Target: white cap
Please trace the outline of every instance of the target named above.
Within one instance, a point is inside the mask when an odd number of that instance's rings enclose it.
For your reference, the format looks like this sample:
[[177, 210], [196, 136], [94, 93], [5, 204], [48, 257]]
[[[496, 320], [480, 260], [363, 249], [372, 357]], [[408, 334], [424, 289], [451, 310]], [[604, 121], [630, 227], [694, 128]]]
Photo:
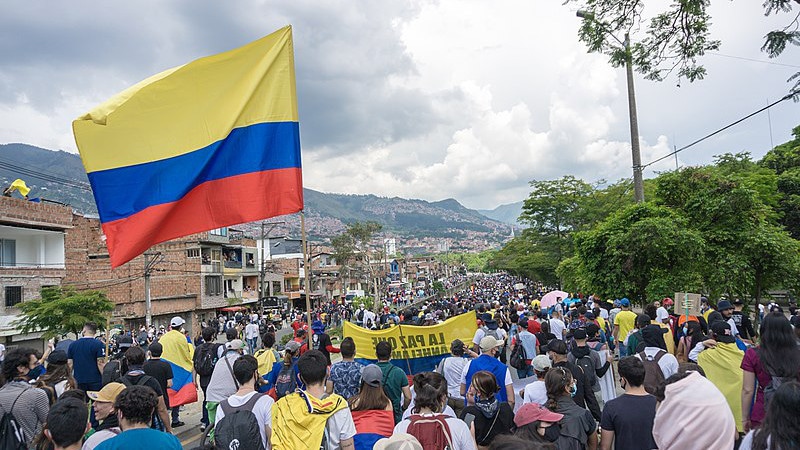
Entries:
[[176, 316], [172, 318], [170, 323], [171, 327], [175, 328], [177, 327], [181, 327], [185, 322], [183, 318], [179, 316]]

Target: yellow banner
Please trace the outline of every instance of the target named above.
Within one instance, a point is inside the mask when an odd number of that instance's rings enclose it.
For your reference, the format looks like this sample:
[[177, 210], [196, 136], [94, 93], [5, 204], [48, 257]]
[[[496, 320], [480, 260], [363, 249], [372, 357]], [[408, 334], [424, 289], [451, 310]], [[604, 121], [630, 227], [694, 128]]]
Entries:
[[444, 356], [449, 355], [451, 342], [456, 339], [460, 339], [469, 346], [477, 328], [475, 311], [467, 313], [451, 318], [440, 324], [429, 326], [399, 325], [386, 329], [373, 331], [358, 326], [349, 322], [345, 322], [343, 330], [344, 337], [350, 337], [354, 340], [356, 348], [356, 358], [376, 360], [375, 347], [379, 341], [387, 341], [391, 344], [393, 349], [392, 358], [396, 360]]

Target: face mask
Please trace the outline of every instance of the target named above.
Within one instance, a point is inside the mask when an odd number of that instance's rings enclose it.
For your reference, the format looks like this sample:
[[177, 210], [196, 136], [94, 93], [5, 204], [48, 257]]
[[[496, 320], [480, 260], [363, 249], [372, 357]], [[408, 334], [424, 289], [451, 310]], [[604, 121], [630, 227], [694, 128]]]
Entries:
[[560, 425], [557, 423], [553, 423], [552, 425], [544, 429], [544, 433], [543, 438], [549, 442], [553, 442], [557, 441], [560, 435]]
[[684, 327], [683, 330], [684, 335], [688, 335], [688, 327]]
[[577, 391], [577, 386], [574, 382], [571, 386], [570, 392], [570, 396], [573, 397], [576, 395]]

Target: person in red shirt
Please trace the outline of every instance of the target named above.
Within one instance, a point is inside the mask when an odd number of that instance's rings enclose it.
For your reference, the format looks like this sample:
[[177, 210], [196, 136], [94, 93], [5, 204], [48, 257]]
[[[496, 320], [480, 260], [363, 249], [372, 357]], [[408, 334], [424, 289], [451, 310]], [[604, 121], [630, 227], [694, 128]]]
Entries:
[[538, 317], [534, 314], [529, 314], [528, 322], [528, 326], [527, 328], [530, 333], [535, 334], [540, 333], [541, 331], [541, 325], [538, 320]]
[[300, 350], [299, 348], [298, 356], [308, 351], [308, 343], [306, 337], [306, 332], [305, 328], [301, 328], [296, 331], [295, 336], [293, 340], [301, 345]]

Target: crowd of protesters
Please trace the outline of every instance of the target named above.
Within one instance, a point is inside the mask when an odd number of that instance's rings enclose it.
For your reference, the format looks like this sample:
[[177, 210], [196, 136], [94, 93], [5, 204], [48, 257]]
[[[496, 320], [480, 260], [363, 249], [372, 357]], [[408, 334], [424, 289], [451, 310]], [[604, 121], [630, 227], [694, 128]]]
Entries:
[[[170, 364], [160, 359], [167, 333], [176, 333], [192, 352], [192, 378], [203, 397], [201, 427], [209, 438], [203, 448], [276, 449], [593, 449], [792, 449], [800, 444], [800, 315], [793, 309], [788, 316], [776, 304], [750, 315], [738, 299], [702, 300], [702, 308], [693, 314], [674, 310], [675, 302], [667, 298], [638, 307], [625, 298], [604, 301], [595, 296], [570, 295], [542, 308], [541, 298], [548, 289], [539, 284], [502, 274], [483, 277], [452, 297], [397, 303], [390, 298], [375, 310], [355, 304], [322, 306], [313, 312], [311, 325], [300, 311], [286, 311], [282, 318], [292, 327], [292, 337], [283, 347], [276, 344], [272, 318], [254, 312], [208, 323], [194, 339], [185, 335], [183, 318], [174, 317], [165, 333], [126, 333], [115, 340], [109, 362], [95, 324], [87, 323], [80, 338], [61, 349], [51, 342], [44, 356], [24, 347], [8, 350], [3, 361], [0, 394], [0, 448], [106, 449], [182, 449], [172, 430], [184, 425], [167, 392], [173, 387]], [[365, 352], [375, 355], [373, 365], [357, 360], [354, 340], [346, 337], [336, 347], [326, 330], [346, 319], [371, 330], [400, 324], [429, 325], [475, 310], [479, 327], [470, 341], [451, 341], [449, 354], [430, 372], [408, 374], [392, 360], [392, 346], [383, 340]]]

